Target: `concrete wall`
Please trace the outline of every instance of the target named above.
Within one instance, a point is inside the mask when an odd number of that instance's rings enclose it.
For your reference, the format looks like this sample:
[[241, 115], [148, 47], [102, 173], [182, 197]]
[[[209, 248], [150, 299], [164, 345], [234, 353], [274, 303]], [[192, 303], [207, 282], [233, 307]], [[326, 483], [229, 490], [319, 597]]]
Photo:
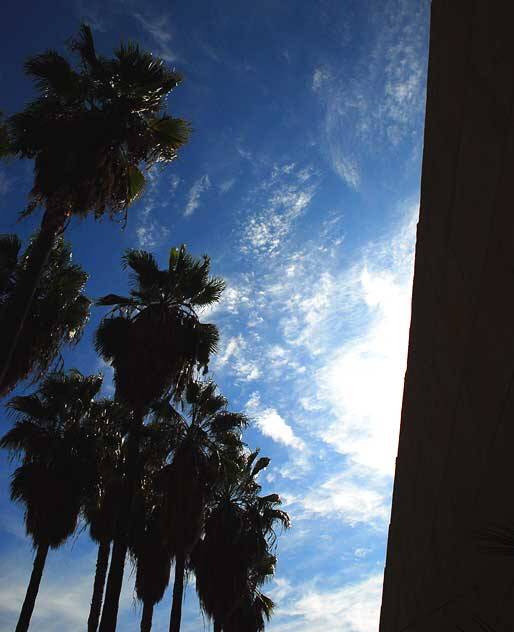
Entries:
[[514, 559], [480, 552], [476, 532], [493, 523], [514, 526], [514, 132], [513, 103], [514, 71], [514, 0], [433, 0], [420, 218], [416, 254], [411, 329], [381, 615], [380, 632], [514, 631]]

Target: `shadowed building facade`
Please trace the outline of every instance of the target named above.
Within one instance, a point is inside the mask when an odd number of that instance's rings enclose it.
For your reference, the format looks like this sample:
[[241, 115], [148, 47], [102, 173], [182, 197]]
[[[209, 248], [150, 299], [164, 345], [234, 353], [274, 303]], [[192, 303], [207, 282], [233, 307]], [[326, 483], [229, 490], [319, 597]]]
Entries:
[[514, 631], [514, 558], [482, 552], [477, 533], [491, 525], [514, 526], [514, 129], [513, 106], [514, 72], [514, 0], [433, 0], [420, 212], [417, 239], [410, 338], [379, 632]]

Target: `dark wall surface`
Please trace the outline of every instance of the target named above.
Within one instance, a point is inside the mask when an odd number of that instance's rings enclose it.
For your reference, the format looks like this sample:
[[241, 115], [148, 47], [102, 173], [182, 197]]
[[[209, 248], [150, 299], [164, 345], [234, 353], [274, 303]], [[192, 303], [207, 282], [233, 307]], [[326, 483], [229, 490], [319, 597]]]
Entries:
[[411, 329], [381, 615], [380, 632], [514, 631], [514, 558], [482, 552], [477, 534], [492, 525], [514, 526], [514, 129], [513, 106], [514, 68], [514, 0], [433, 0], [420, 213], [416, 253]]

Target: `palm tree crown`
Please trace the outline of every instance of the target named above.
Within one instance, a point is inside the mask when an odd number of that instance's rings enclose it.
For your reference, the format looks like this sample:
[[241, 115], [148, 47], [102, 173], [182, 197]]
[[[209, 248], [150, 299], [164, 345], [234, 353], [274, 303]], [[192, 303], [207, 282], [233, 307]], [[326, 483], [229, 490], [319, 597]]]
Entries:
[[196, 546], [191, 558], [196, 577], [196, 586], [201, 605], [206, 614], [214, 620], [215, 629], [230, 632], [242, 629], [249, 632], [258, 632], [264, 629], [264, 620], [270, 617], [274, 602], [260, 592], [259, 587], [273, 573], [276, 560], [272, 550], [276, 541], [275, 524], [280, 523], [285, 529], [290, 526], [289, 516], [280, 509], [280, 499], [277, 493], [259, 497], [261, 486], [256, 480], [257, 474], [269, 464], [269, 459], [264, 457], [257, 460], [258, 450], [248, 455], [241, 455], [240, 470], [235, 476], [225, 477], [210, 508], [206, 519], [203, 538]]
[[183, 120], [171, 117], [164, 110], [166, 97], [182, 80], [177, 73], [166, 68], [163, 61], [140, 49], [137, 44], [121, 45], [111, 60], [96, 53], [90, 26], [83, 25], [77, 38], [68, 43], [70, 50], [78, 55], [79, 65], [75, 70], [66, 58], [51, 49], [26, 61], [25, 70], [35, 81], [39, 96], [21, 112], [11, 117], [9, 121], [11, 150], [21, 157], [35, 159], [35, 178], [28, 212], [40, 204], [64, 208], [70, 213], [80, 215], [91, 213], [98, 217], [106, 212], [112, 214], [123, 213], [144, 188], [145, 178], [139, 167], [147, 168], [158, 162], [168, 162], [176, 158], [178, 149], [186, 142], [190, 126]]
[[200, 261], [190, 256], [183, 247], [171, 250], [167, 269], [160, 270], [152, 254], [138, 250], [129, 250], [124, 257], [125, 264], [133, 271], [133, 288], [128, 297], [111, 294], [99, 299], [98, 305], [113, 306], [113, 313], [102, 321], [96, 335], [96, 347], [101, 356], [114, 366], [117, 396], [136, 409], [147, 410], [153, 402], [162, 397], [168, 392], [179, 398], [195, 369], [202, 368], [206, 371], [210, 356], [217, 349], [218, 331], [214, 325], [201, 323], [196, 310], [217, 302], [225, 285], [221, 279], [209, 276], [210, 261], [206, 256]]
[[[40, 378], [49, 368], [57, 356], [63, 344], [77, 344], [89, 317], [91, 301], [84, 295], [83, 290], [88, 276], [79, 265], [73, 264], [70, 246], [60, 239], [55, 244], [38, 282], [33, 302], [22, 330], [16, 353], [11, 362], [0, 387], [0, 395], [5, 395], [20, 381], [32, 373], [35, 379]], [[16, 315], [11, 308], [17, 292], [26, 282], [26, 272], [34, 239], [29, 245], [25, 253], [20, 257], [21, 242], [15, 235], [0, 235], [0, 323], [4, 332], [15, 326]], [[0, 358], [5, 355], [10, 341], [4, 337], [0, 345]]]

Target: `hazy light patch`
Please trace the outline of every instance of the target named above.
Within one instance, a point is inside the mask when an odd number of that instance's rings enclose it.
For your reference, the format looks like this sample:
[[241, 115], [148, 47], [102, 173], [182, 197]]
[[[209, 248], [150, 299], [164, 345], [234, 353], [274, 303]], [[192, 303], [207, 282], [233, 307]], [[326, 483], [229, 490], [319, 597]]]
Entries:
[[236, 181], [236, 179], [235, 178], [231, 178], [219, 184], [219, 189], [222, 194], [226, 194], [234, 185]]
[[5, 194], [10, 190], [12, 186], [12, 182], [11, 181], [4, 172], [0, 170], [0, 195], [4, 195]]

